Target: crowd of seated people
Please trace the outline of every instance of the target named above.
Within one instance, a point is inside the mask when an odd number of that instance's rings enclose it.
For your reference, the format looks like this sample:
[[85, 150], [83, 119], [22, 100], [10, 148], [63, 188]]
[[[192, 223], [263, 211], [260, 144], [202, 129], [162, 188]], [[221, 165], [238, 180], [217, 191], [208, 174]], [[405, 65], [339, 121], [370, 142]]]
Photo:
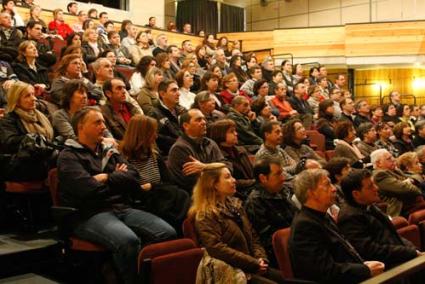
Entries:
[[[277, 67], [270, 56], [259, 62], [253, 53], [242, 55], [238, 41], [231, 44], [225, 36], [217, 40], [209, 33], [197, 47], [189, 38], [180, 43], [169, 43], [166, 33], [158, 34], [154, 42], [150, 28], [156, 28], [156, 19], [151, 17], [147, 26], [140, 29], [130, 21], [124, 20], [118, 33], [106, 12], [100, 12], [98, 20], [93, 21], [94, 14], [80, 10], [74, 1], [66, 9], [79, 20], [71, 27], [65, 22], [61, 8], [53, 11], [53, 21], [47, 25], [39, 18], [40, 6], [31, 5], [31, 16], [22, 32], [19, 28], [19, 19], [6, 8], [0, 14], [0, 108], [4, 109], [0, 119], [0, 148], [2, 155], [9, 157], [1, 168], [1, 182], [44, 180], [50, 168], [57, 167], [62, 204], [80, 209], [80, 219], [73, 229], [78, 237], [103, 245], [112, 252], [120, 276], [125, 283], [134, 283], [136, 276], [136, 256], [143, 245], [173, 238], [181, 234], [181, 224], [187, 216], [193, 218], [200, 245], [213, 257], [249, 275], [252, 283], [281, 283], [271, 239], [276, 230], [292, 226], [289, 248], [294, 273], [297, 278], [326, 283], [331, 280], [350, 283], [366, 279], [421, 254], [399, 237], [385, 216], [406, 216], [425, 207], [424, 145], [425, 135], [425, 106], [410, 106], [401, 103], [401, 95], [395, 91], [389, 93], [390, 103], [382, 106], [370, 106], [367, 100], [355, 100], [347, 90], [345, 74], [337, 74], [333, 82], [323, 65], [312, 67], [308, 75], [300, 64], [285, 60]], [[50, 152], [30, 153], [35, 149], [25, 149], [32, 138], [32, 144], [39, 138], [61, 151], [57, 159]], [[318, 149], [307, 134], [312, 131], [325, 136], [324, 149]], [[63, 39], [64, 47], [58, 55], [52, 44], [55, 37]], [[378, 202], [386, 202], [385, 213], [376, 208], [362, 210]], [[363, 224], [351, 223], [359, 214], [368, 215]], [[374, 235], [364, 234], [370, 226], [383, 231]], [[379, 239], [385, 239], [391, 247], [380, 248]], [[367, 190], [375, 194], [368, 199], [362, 198]], [[190, 25], [184, 25], [184, 34], [191, 34]], [[328, 160], [323, 151], [331, 152], [334, 158]], [[340, 211], [341, 223], [335, 224]]]

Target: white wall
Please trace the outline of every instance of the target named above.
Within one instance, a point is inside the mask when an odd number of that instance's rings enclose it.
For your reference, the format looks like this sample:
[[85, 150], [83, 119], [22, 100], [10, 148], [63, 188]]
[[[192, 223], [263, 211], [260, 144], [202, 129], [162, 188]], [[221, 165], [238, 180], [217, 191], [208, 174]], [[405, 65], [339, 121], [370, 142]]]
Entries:
[[[129, 0], [129, 11], [126, 11], [109, 8], [103, 6], [98, 4], [78, 3], [80, 9], [88, 10], [91, 8], [96, 8], [99, 13], [103, 11], [107, 11], [111, 20], [121, 21], [125, 19], [130, 19], [134, 23], [141, 25], [144, 25], [148, 23], [148, 18], [154, 15], [157, 19], [157, 24], [160, 28], [164, 26], [164, 6], [165, 0]], [[41, 4], [42, 8], [52, 10], [56, 8], [61, 8], [66, 12], [66, 5], [71, 1], [65, 0], [36, 0], [37, 3]]]

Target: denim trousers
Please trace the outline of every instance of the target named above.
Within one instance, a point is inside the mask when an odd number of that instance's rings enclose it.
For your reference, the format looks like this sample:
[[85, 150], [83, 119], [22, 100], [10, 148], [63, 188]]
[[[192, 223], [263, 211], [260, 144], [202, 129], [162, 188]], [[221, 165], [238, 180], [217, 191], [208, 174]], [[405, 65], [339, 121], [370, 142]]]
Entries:
[[77, 226], [74, 232], [78, 237], [101, 245], [111, 251], [113, 256], [114, 262], [121, 276], [125, 283], [134, 283], [137, 278], [137, 258], [141, 247], [150, 243], [176, 238], [176, 233], [172, 226], [160, 218], [150, 213], [135, 209], [129, 208], [118, 211], [107, 211], [96, 214]]

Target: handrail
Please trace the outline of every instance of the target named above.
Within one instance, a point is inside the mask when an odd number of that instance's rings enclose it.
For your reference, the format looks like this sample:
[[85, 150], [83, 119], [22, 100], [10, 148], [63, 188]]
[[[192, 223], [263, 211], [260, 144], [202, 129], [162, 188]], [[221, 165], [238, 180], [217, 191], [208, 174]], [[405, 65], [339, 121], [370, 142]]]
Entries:
[[408, 276], [425, 268], [425, 255], [421, 255], [411, 260], [393, 268], [379, 275], [362, 282], [360, 284], [371, 284], [392, 283], [395, 281], [400, 280]]
[[[416, 105], [417, 99], [417, 97], [413, 95], [409, 94], [404, 94], [406, 95], [400, 95], [400, 99], [406, 98], [407, 99], [411, 99], [413, 98], [414, 103], [412, 104]], [[383, 104], [386, 98], [390, 99], [390, 97], [388, 94], [387, 96], [383, 96], [381, 102], [381, 104]], [[390, 100], [389, 101], [390, 103]]]

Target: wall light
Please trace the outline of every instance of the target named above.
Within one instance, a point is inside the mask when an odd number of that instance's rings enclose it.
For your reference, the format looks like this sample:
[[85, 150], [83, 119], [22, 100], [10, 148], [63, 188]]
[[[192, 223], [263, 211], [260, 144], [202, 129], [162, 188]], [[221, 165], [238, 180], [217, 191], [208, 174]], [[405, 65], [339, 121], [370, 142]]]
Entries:
[[412, 82], [412, 87], [415, 89], [421, 89], [425, 88], [425, 78], [414, 78], [414, 80]]

